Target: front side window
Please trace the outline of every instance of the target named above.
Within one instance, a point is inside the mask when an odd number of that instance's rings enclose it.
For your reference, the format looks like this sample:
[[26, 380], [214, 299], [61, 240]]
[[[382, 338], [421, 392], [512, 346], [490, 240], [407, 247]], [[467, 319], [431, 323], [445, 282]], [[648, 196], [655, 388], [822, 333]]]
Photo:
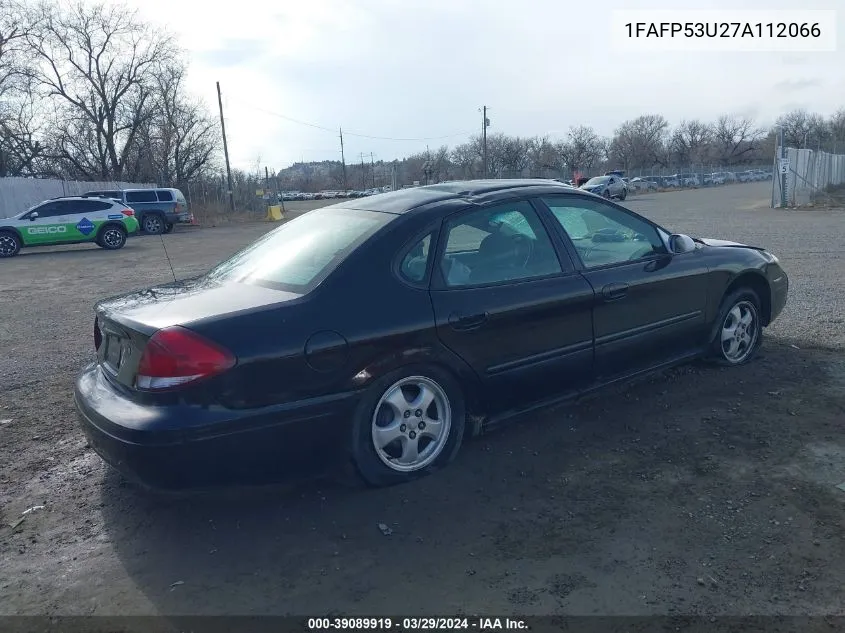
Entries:
[[549, 236], [531, 205], [523, 201], [504, 204], [463, 214], [447, 224], [445, 249], [439, 263], [446, 285], [450, 287], [470, 286], [528, 279], [562, 272], [561, 265]]
[[591, 268], [637, 260], [659, 254], [666, 254], [666, 248], [657, 230], [643, 219], [599, 201], [566, 196], [544, 198], [543, 202], [551, 209], [553, 215], [570, 238], [585, 267]]
[[322, 208], [314, 210], [290, 221], [266, 235], [215, 268], [209, 273], [209, 277], [223, 281], [249, 283], [296, 292], [307, 292], [324, 278], [353, 251], [378, 230], [396, 216], [390, 214], [359, 210]]

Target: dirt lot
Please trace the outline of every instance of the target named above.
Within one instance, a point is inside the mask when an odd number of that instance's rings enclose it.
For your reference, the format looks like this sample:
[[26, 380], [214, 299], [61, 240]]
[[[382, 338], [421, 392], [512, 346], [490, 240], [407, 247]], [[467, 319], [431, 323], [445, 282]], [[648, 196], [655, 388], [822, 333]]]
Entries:
[[[744, 368], [726, 370], [697, 365], [681, 368], [574, 406], [546, 412], [470, 443], [450, 469], [413, 484], [386, 490], [360, 490], [337, 481], [170, 498], [143, 495], [107, 470], [78, 433], [70, 393], [74, 374], [91, 355], [92, 304], [97, 298], [169, 280], [170, 272], [159, 238], [138, 237], [117, 254], [86, 246], [31, 251], [0, 264], [0, 546], [0, 614], [399, 614], [466, 613], [527, 614], [843, 614], [841, 589], [845, 581], [845, 493], [835, 486], [845, 481], [845, 342], [842, 234], [845, 212], [828, 210], [774, 211], [767, 208], [768, 185], [750, 184], [717, 189], [642, 195], [627, 204], [680, 232], [765, 244], [779, 255], [793, 282], [785, 315], [768, 331], [759, 359]], [[270, 228], [265, 223], [224, 228], [179, 230], [163, 239], [179, 277], [203, 270]], [[389, 524], [393, 534], [383, 535], [377, 524]]]

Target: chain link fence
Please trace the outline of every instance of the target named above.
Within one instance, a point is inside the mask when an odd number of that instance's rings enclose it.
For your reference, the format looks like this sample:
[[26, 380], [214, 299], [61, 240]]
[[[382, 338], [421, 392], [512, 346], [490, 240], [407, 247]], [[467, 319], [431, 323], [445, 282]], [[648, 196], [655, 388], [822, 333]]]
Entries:
[[816, 197], [832, 187], [845, 185], [845, 154], [835, 154], [807, 149], [786, 148], [783, 158], [788, 161], [787, 176], [783, 179], [778, 168], [782, 156], [780, 147], [776, 152], [774, 163], [776, 175], [773, 181], [771, 207], [774, 208], [805, 205], [813, 201]]
[[7, 218], [22, 212], [42, 201], [62, 196], [80, 195], [89, 191], [112, 190], [139, 188], [154, 188], [156, 184], [98, 181], [93, 182], [35, 178], [13, 177], [0, 178], [0, 219]]

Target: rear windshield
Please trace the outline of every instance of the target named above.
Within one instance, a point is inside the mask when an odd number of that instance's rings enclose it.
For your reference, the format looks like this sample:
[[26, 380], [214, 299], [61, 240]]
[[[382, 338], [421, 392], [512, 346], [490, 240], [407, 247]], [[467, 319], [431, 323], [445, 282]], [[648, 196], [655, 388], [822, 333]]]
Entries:
[[356, 248], [396, 216], [390, 214], [359, 210], [323, 208], [311, 211], [282, 225], [210, 271], [209, 276], [216, 280], [249, 283], [300, 293], [308, 292], [321, 281]]

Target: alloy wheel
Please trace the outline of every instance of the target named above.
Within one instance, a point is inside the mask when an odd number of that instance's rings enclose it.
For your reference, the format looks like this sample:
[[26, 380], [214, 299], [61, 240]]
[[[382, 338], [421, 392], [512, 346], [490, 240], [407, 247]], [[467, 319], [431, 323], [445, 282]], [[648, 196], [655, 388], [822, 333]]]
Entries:
[[736, 303], [726, 316], [723, 322], [721, 332], [721, 346], [722, 354], [727, 361], [732, 364], [739, 364], [746, 360], [753, 351], [759, 337], [758, 316], [756, 308], [750, 301], [743, 300]]
[[8, 257], [15, 254], [17, 250], [17, 243], [14, 237], [5, 234], [0, 236], [0, 256]]
[[149, 215], [144, 218], [144, 231], [151, 234], [157, 234], [162, 232], [163, 228], [163, 224], [160, 218], [156, 215]]
[[394, 471], [408, 473], [423, 469], [434, 461], [442, 451], [450, 436], [452, 413], [450, 402], [443, 388], [433, 380], [422, 376], [411, 376], [399, 380], [386, 390], [376, 405], [371, 424], [371, 436], [377, 455], [384, 464]]
[[115, 228], [108, 228], [103, 234], [102, 239], [103, 243], [109, 247], [114, 248], [120, 245], [123, 239], [123, 236], [120, 230]]

